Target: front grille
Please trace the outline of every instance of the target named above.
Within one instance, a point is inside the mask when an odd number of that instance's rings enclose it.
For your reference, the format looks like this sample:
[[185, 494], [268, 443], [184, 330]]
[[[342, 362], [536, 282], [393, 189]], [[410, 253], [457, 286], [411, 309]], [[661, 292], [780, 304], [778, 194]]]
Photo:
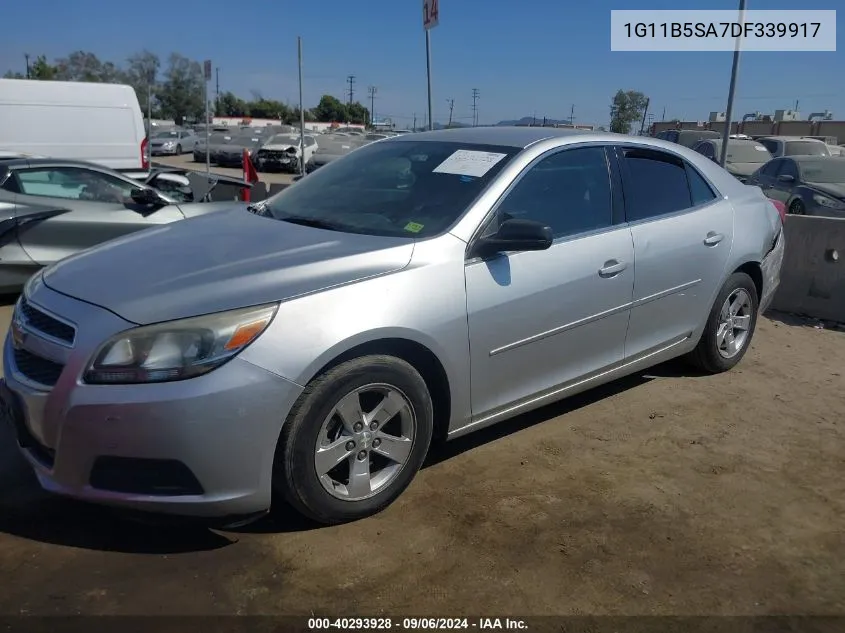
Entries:
[[63, 369], [63, 365], [54, 362], [36, 355], [24, 349], [14, 349], [14, 361], [18, 372], [31, 381], [47, 386], [54, 386], [57, 382]]
[[27, 323], [30, 327], [51, 337], [65, 342], [72, 345], [75, 339], [75, 329], [71, 326], [56, 319], [33, 306], [24, 298], [22, 298], [19, 308]]

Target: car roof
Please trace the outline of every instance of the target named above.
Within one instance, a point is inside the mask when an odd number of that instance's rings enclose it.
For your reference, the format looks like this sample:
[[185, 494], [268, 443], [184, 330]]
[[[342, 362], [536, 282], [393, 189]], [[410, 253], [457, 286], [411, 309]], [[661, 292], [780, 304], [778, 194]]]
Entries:
[[[757, 140], [753, 139], [733, 138], [729, 138], [728, 144], [736, 146], [741, 145], [745, 145], [758, 146], [762, 144]], [[721, 145], [722, 141], [722, 138], [712, 138], [701, 141]]]
[[568, 138], [580, 136], [588, 137], [592, 140], [601, 140], [609, 142], [618, 142], [624, 139], [630, 140], [631, 136], [604, 132], [558, 128], [523, 126], [491, 126], [489, 127], [476, 127], [458, 128], [421, 132], [410, 135], [402, 135], [385, 139], [381, 142], [390, 143], [401, 142], [434, 141], [489, 145], [508, 146], [523, 149], [539, 141], [552, 138]]

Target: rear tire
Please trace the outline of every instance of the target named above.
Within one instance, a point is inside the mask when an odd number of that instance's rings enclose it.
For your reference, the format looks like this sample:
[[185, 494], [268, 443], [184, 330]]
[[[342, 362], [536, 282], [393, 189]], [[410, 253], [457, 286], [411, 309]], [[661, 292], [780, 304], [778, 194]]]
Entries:
[[334, 367], [311, 381], [298, 399], [283, 426], [274, 462], [273, 487], [292, 507], [313, 520], [323, 524], [335, 524], [356, 520], [378, 513], [392, 503], [407, 488], [422, 465], [431, 441], [433, 429], [433, 406], [426, 383], [417, 371], [405, 361], [391, 356], [373, 355], [351, 360]]
[[789, 206], [788, 210], [789, 214], [796, 215], [805, 215], [806, 211], [802, 201], [796, 198]]
[[182, 155], [182, 147], [181, 145], [177, 145], [176, 150], [176, 154], [180, 156]]
[[751, 344], [757, 321], [759, 301], [756, 287], [750, 276], [742, 272], [736, 272], [731, 275], [721, 289], [710, 311], [704, 331], [696, 348], [689, 354], [688, 359], [702, 371], [712, 374], [725, 372], [737, 365], [744, 356]]

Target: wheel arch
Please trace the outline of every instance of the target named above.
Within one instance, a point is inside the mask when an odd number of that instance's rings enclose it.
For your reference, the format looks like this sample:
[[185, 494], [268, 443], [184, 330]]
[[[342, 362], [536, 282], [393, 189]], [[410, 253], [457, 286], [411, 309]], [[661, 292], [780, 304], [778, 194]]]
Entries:
[[432, 349], [433, 345], [424, 343], [404, 332], [384, 332], [365, 340], [344, 341], [322, 355], [297, 382], [302, 385], [306, 385], [318, 376], [336, 366], [353, 359], [376, 354], [393, 356], [405, 361], [420, 373], [428, 388], [432, 399], [434, 418], [434, 438], [441, 441], [447, 437], [451, 417], [452, 403], [451, 384], [447, 370], [437, 353]]
[[757, 292], [758, 300], [759, 301], [763, 295], [763, 276], [761, 263], [754, 260], [748, 260], [735, 268], [730, 275], [741, 272], [747, 274], [753, 281]]

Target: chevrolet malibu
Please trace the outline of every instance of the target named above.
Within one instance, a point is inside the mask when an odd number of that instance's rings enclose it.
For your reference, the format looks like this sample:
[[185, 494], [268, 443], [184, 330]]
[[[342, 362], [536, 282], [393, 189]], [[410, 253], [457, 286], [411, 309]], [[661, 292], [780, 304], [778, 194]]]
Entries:
[[267, 512], [276, 492], [298, 511], [323, 524], [349, 521], [376, 513], [393, 502], [414, 479], [433, 440], [456, 437], [680, 355], [686, 356], [707, 373], [730, 371], [748, 351], [759, 313], [767, 307], [778, 284], [784, 244], [780, 215], [758, 188], [743, 185], [707, 158], [677, 144], [640, 137], [534, 128], [469, 128], [400, 136], [368, 145], [328, 165], [260, 204], [145, 230], [66, 258], [31, 278], [17, 304], [4, 348], [3, 415], [14, 425], [22, 451], [45, 489], [69, 497], [130, 509], [212, 519], [224, 525], [247, 521]]

